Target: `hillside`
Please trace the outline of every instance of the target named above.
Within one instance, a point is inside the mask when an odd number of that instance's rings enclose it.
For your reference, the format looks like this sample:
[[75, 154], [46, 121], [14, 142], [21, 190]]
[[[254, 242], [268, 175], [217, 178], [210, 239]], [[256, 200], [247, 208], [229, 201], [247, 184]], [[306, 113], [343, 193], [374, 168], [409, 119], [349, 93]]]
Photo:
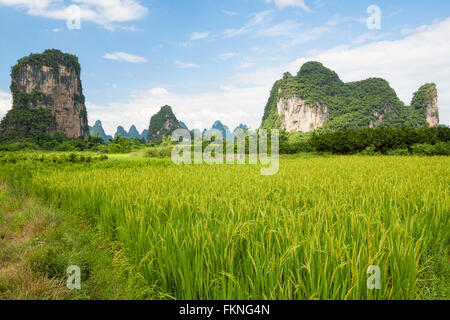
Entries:
[[58, 132], [65, 134], [68, 138], [88, 138], [89, 130], [84, 96], [80, 78], [80, 67], [77, 56], [62, 53], [61, 51], [52, 49], [40, 54], [32, 54], [19, 60], [17, 64], [11, 70], [11, 90], [13, 98], [13, 106], [1, 122], [0, 131], [3, 140], [8, 140], [24, 138], [39, 134], [46, 134]]
[[169, 136], [176, 130], [182, 128], [182, 127], [173, 112], [170, 106], [166, 105], [166, 106], [161, 107], [160, 111], [151, 118], [150, 124], [148, 132], [148, 142], [157, 142]]
[[356, 82], [344, 83], [335, 72], [325, 67], [320, 62], [308, 62], [303, 65], [297, 75], [293, 76], [289, 73], [285, 73], [282, 79], [275, 82], [266, 105], [262, 123], [262, 128], [282, 128], [290, 132], [300, 131], [305, 132], [313, 131], [319, 128], [330, 129], [358, 128], [367, 127], [390, 126], [396, 127], [407, 126], [417, 127], [426, 125], [435, 126], [439, 124], [436, 87], [433, 83], [425, 85], [416, 93], [411, 106], [405, 106], [386, 80], [379, 78], [372, 78]]

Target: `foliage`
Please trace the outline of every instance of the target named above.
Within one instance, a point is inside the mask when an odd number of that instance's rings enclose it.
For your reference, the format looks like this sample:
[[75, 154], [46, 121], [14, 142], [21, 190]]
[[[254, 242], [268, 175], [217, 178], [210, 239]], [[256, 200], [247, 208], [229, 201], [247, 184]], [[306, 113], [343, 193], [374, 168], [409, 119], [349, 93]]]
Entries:
[[15, 164], [19, 162], [26, 161], [33, 162], [39, 162], [45, 164], [58, 164], [69, 163], [73, 164], [78, 163], [90, 163], [100, 161], [105, 161], [109, 159], [106, 155], [93, 155], [87, 154], [67, 153], [49, 154], [27, 153], [0, 153], [0, 163], [10, 163]]
[[[402, 149], [407, 149], [411, 152], [415, 144], [422, 144], [435, 145], [442, 142], [445, 145], [440, 145], [439, 148], [448, 149], [450, 138], [450, 128], [446, 127], [432, 128], [401, 128], [379, 127], [374, 129], [368, 128], [359, 129], [355, 130], [347, 129], [335, 131], [325, 131], [313, 133], [310, 140], [313, 150], [320, 152], [328, 152], [338, 154], [354, 154], [365, 150], [367, 151], [373, 148], [373, 153], [387, 153], [393, 150]], [[446, 153], [442, 150], [441, 153]]]
[[145, 145], [145, 141], [142, 140], [144, 139], [130, 138], [123, 137], [119, 135], [115, 138], [110, 140], [110, 142], [107, 146], [106, 153], [118, 154], [129, 153], [134, 150], [138, 149]]
[[33, 138], [37, 136], [51, 133], [56, 130], [56, 119], [50, 110], [43, 108], [30, 108], [22, 105], [10, 109], [0, 123], [0, 142], [12, 141], [25, 138]]
[[441, 142], [434, 145], [426, 144], [416, 144], [411, 147], [412, 154], [416, 155], [427, 156], [450, 156], [450, 141], [446, 141], [448, 142]]
[[76, 56], [69, 54], [65, 54], [58, 50], [54, 49], [49, 49], [39, 54], [31, 54], [28, 56], [20, 59], [15, 66], [13, 66], [11, 71], [11, 75], [13, 79], [18, 76], [23, 67], [27, 65], [35, 66], [39, 68], [46, 66], [51, 67], [53, 72], [57, 75], [59, 74], [59, 66], [63, 65], [74, 70], [78, 76], [81, 71], [80, 65]]

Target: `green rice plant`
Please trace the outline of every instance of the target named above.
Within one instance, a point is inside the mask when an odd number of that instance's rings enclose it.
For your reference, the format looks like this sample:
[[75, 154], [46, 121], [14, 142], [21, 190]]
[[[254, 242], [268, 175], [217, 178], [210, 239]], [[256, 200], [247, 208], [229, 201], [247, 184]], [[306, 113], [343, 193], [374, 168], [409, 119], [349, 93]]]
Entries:
[[[105, 237], [120, 244], [122, 260], [135, 269], [157, 299], [420, 299], [428, 297], [425, 293], [435, 288], [427, 275], [435, 260], [448, 261], [450, 160], [446, 157], [383, 157], [350, 156], [346, 157], [281, 158], [279, 174], [272, 176], [260, 176], [260, 166], [244, 165], [187, 165], [177, 166], [164, 159], [88, 163], [34, 168], [28, 192], [88, 221]], [[381, 290], [368, 290], [367, 285], [367, 269], [372, 264], [381, 268]], [[437, 277], [448, 284], [448, 267]], [[444, 294], [448, 299], [448, 286], [440, 287]]]

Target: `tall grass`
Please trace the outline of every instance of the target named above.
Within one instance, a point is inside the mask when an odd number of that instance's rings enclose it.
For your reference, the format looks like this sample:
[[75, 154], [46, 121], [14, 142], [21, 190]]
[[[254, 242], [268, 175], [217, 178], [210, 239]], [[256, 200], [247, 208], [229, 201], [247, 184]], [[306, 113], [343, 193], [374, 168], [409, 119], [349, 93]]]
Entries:
[[[111, 239], [121, 244], [124, 255], [137, 269], [157, 298], [166, 299], [413, 299], [422, 297], [428, 284], [425, 274], [431, 263], [446, 248], [448, 256], [449, 233], [449, 159], [444, 157], [425, 158], [413, 157], [356, 157], [281, 159], [279, 174], [272, 176], [261, 176], [259, 166], [180, 166], [152, 163], [145, 166], [132, 162], [122, 165], [106, 164], [71, 166], [62, 166], [52, 170], [35, 170], [30, 189], [34, 194], [71, 212], [79, 214]], [[367, 290], [367, 267], [378, 264], [382, 273], [382, 290]]]

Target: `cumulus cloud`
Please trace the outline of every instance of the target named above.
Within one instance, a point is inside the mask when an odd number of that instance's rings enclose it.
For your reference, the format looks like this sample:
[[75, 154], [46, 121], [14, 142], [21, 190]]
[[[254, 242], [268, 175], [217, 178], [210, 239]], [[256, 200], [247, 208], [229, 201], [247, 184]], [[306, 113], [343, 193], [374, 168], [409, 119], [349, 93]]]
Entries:
[[10, 108], [11, 110], [12, 102], [12, 98], [10, 94], [6, 92], [0, 91], [0, 119], [2, 119], [5, 115]]
[[127, 53], [123, 52], [115, 52], [113, 53], [106, 53], [103, 57], [103, 58], [111, 60], [122, 61], [133, 63], [143, 63], [147, 62], [147, 59], [142, 57]]
[[275, 3], [275, 4], [279, 9], [283, 9], [289, 7], [299, 7], [303, 9], [305, 11], [309, 12], [312, 10], [306, 5], [304, 0], [265, 0], [266, 3]]
[[88, 21], [100, 25], [106, 29], [111, 30], [118, 28], [125, 30], [134, 31], [135, 27], [126, 27], [116, 24], [126, 22], [137, 20], [146, 15], [148, 9], [140, 4], [138, 0], [73, 0], [71, 6], [67, 6], [64, 1], [56, 0], [0, 0], [0, 5], [12, 7], [22, 11], [29, 15], [38, 16], [46, 18], [61, 20], [66, 20], [73, 17], [69, 8], [76, 4], [80, 10], [80, 15], [81, 21]]

